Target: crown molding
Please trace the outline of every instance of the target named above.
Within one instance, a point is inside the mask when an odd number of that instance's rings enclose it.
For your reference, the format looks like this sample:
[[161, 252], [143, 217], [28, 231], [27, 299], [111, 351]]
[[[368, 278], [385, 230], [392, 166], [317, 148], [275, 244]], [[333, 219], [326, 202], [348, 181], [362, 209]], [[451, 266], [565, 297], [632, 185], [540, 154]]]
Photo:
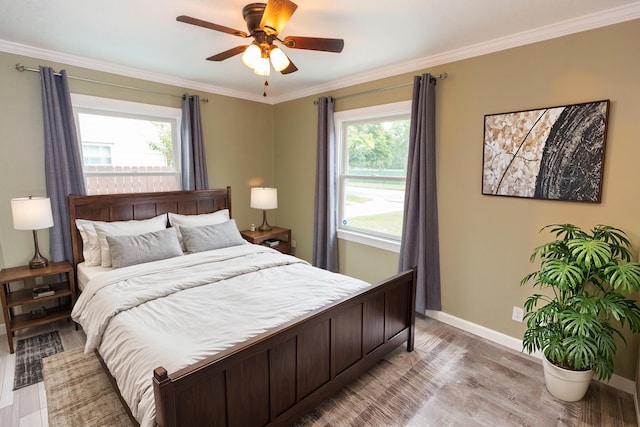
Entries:
[[496, 52], [516, 47], [628, 21], [640, 18], [640, 1], [630, 4], [522, 32], [457, 49], [381, 68], [334, 81], [330, 83], [317, 85], [302, 90], [279, 96], [267, 98], [253, 94], [158, 73], [39, 48], [7, 41], [0, 40], [0, 51], [51, 61], [143, 80], [262, 103], [275, 104], [331, 91], [415, 71]]
[[265, 102], [262, 98], [245, 92], [232, 90], [222, 87], [202, 83], [169, 75], [157, 73], [116, 64], [39, 48], [31, 46], [3, 40], [0, 40], [0, 51], [60, 63], [123, 76], [164, 84], [195, 90], [258, 102]]
[[522, 32], [457, 49], [381, 68], [303, 90], [295, 92], [276, 98], [274, 104], [339, 89], [428, 68], [521, 46], [564, 36], [628, 21], [640, 18], [640, 1], [634, 3], [600, 12], [582, 16], [557, 23]]

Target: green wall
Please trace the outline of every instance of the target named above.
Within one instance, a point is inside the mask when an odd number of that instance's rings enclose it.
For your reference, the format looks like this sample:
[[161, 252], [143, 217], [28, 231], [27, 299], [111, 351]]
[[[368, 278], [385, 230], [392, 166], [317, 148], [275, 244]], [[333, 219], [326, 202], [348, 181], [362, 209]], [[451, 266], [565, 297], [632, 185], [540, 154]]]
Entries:
[[[532, 248], [543, 242], [538, 230], [547, 223], [570, 222], [587, 227], [602, 222], [626, 229], [635, 245], [636, 256], [640, 245], [640, 199], [636, 188], [637, 166], [640, 155], [640, 88], [636, 76], [640, 63], [636, 45], [640, 34], [640, 20], [625, 23], [520, 47], [279, 104], [275, 106], [199, 92], [210, 101], [202, 106], [210, 187], [233, 186], [233, 214], [241, 228], [261, 221], [261, 212], [249, 208], [249, 187], [259, 185], [277, 186], [279, 193], [279, 209], [269, 214], [269, 223], [292, 228], [296, 255], [310, 261], [312, 250], [316, 144], [316, 108], [313, 102], [320, 95], [340, 96], [411, 82], [414, 74], [447, 72], [449, 77], [437, 84], [437, 169], [443, 308], [445, 313], [519, 339], [525, 330], [523, 324], [511, 321], [512, 306], [521, 306], [531, 290], [519, 286], [520, 279], [533, 268], [528, 261]], [[611, 104], [601, 204], [590, 204], [481, 196], [483, 117], [489, 114], [591, 101], [610, 98]], [[44, 194], [42, 119], [39, 74], [16, 72], [12, 66], [19, 61], [28, 66], [49, 65], [73, 75], [176, 94], [198, 93], [190, 90], [0, 52], [0, 102], [4, 114], [0, 115], [0, 268], [24, 264], [34, 253], [30, 233], [13, 230], [9, 200], [13, 197]], [[373, 282], [396, 273], [398, 254], [342, 240], [339, 245], [341, 272]], [[71, 80], [72, 92], [179, 107], [180, 98], [119, 89]], [[411, 86], [368, 95], [337, 100], [336, 111], [411, 99]], [[633, 380], [639, 339], [627, 333], [628, 348], [621, 347], [616, 360], [616, 374]], [[46, 233], [41, 232], [41, 245], [46, 255]]]

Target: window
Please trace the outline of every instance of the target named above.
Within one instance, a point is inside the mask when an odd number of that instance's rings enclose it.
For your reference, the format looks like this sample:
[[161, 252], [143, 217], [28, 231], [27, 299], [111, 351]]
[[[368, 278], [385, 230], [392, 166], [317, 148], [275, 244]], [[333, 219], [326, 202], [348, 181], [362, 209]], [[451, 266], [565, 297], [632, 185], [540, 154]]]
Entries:
[[72, 99], [75, 119], [82, 158], [86, 189], [88, 195], [101, 194], [148, 192], [178, 190], [181, 188], [179, 136], [181, 109], [73, 94]]
[[112, 165], [111, 152], [111, 148], [109, 145], [101, 144], [96, 144], [86, 143], [82, 145], [83, 161], [83, 165], [91, 166], [96, 165]]
[[338, 202], [339, 212], [338, 237], [398, 252], [402, 230], [410, 122], [410, 101], [335, 113], [336, 131], [340, 159], [338, 171]]

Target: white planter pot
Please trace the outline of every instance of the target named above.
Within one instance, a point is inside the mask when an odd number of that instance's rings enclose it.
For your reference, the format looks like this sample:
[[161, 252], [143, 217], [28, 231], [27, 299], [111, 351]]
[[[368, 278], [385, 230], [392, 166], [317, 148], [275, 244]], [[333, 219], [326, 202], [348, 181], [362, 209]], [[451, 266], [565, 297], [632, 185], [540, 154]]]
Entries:
[[547, 389], [553, 396], [563, 401], [574, 402], [582, 399], [586, 393], [590, 384], [593, 374], [592, 370], [584, 371], [574, 371], [561, 368], [556, 366], [543, 357], [543, 364], [545, 381]]

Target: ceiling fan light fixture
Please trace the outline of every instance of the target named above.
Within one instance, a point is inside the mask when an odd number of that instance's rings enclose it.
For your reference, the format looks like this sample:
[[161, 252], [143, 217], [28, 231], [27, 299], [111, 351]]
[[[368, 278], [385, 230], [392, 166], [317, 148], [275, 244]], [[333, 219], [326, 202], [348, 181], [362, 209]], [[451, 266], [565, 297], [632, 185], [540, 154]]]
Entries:
[[261, 57], [257, 61], [254, 67], [253, 66], [254, 72], [255, 74], [263, 76], [269, 76], [270, 74], [270, 67], [269, 58], [265, 57], [266, 58]]
[[288, 58], [280, 48], [274, 47], [269, 53], [272, 64], [275, 70], [279, 72], [283, 70], [289, 66], [290, 62]]
[[244, 52], [242, 56], [242, 62], [248, 67], [254, 69], [261, 58], [261, 51], [260, 47], [255, 44], [250, 44]]

